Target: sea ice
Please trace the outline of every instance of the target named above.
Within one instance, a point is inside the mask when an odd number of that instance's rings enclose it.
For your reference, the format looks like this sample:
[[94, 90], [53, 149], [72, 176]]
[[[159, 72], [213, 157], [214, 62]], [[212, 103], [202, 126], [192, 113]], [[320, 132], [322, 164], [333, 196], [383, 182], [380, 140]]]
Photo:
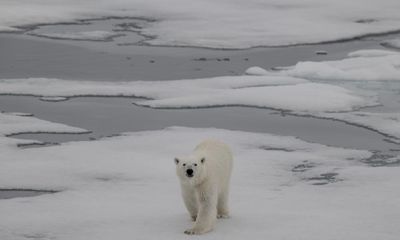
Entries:
[[246, 48], [258, 46], [275, 46], [323, 42], [355, 38], [363, 35], [385, 33], [399, 30], [400, 17], [398, 11], [400, 4], [398, 0], [371, 0], [366, 5], [364, 0], [354, 0], [350, 2], [342, 0], [326, 0], [322, 3], [318, 0], [299, 1], [293, 0], [269, 1], [250, 0], [244, 1], [208, 0], [171, 0], [167, 2], [159, 0], [71, 0], [67, 1], [57, 0], [2, 0], [0, 4], [0, 30], [16, 29], [20, 26], [43, 23], [69, 22], [78, 19], [98, 18], [111, 16], [147, 18], [151, 21], [140, 29], [141, 34], [148, 36], [145, 42], [153, 45], [186, 46], [194, 46], [214, 48]]
[[0, 94], [13, 94], [62, 97], [83, 96], [128, 96], [148, 98], [149, 100], [136, 102], [137, 105], [159, 108], [181, 108], [240, 105], [280, 109], [291, 111], [347, 111], [366, 106], [376, 105], [375, 98], [368, 98], [341, 87], [325, 84], [311, 83], [303, 79], [289, 77], [271, 76], [234, 76], [230, 77], [220, 77], [201, 79], [166, 81], [105, 82], [85, 81], [72, 81], [40, 78], [36, 79], [6, 79], [0, 80]]
[[242, 239], [250, 236], [255, 239], [268, 238], [293, 239], [293, 236], [301, 236], [306, 239], [315, 240], [332, 236], [343, 239], [364, 240], [383, 238], [389, 240], [395, 240], [400, 233], [396, 225], [399, 217], [398, 200], [400, 192], [396, 189], [399, 179], [397, 168], [384, 167], [372, 168], [360, 162], [372, 155], [367, 151], [336, 148], [310, 143], [291, 137], [214, 129], [199, 129], [172, 127], [164, 130], [126, 133], [122, 136], [87, 142], [77, 142], [42, 148], [22, 149], [11, 149], [7, 154], [13, 158], [1, 158], [0, 179], [0, 188], [30, 188], [62, 191], [58, 193], [28, 198], [0, 200], [0, 239], [48, 238], [65, 239], [125, 239], [130, 238], [159, 239], [161, 233], [164, 239], [186, 239], [183, 230], [192, 225], [180, 197], [179, 183], [175, 175], [173, 158], [177, 155], [190, 151], [197, 143], [206, 138], [215, 138], [227, 142], [233, 150], [235, 159], [231, 193], [232, 218], [225, 220], [218, 220], [215, 231], [201, 237], [205, 239]]

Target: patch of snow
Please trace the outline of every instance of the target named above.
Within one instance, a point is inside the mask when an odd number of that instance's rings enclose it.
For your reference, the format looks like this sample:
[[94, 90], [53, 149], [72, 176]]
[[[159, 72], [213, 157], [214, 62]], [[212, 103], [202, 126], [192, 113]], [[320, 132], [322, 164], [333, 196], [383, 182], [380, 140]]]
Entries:
[[268, 73], [268, 71], [262, 68], [257, 66], [254, 66], [249, 68], [244, 72], [249, 75], [254, 75], [258, 76], [267, 75]]
[[297, 78], [273, 76], [233, 76], [231, 77], [219, 77], [203, 79], [166, 81], [107, 82], [73, 81], [40, 78], [36, 79], [10, 79], [0, 80], [0, 94], [20, 94], [44, 96], [62, 96], [66, 97], [77, 96], [131, 96], [148, 98], [153, 100], [135, 102], [139, 105], [158, 108], [173, 108], [223, 106], [240, 105], [281, 109], [292, 111], [349, 111], [360, 107], [377, 105], [373, 97], [367, 98], [341, 87], [326, 84], [310, 83], [306, 80]]
[[44, 37], [57, 39], [76, 40], [97, 41], [106, 41], [114, 37], [122, 35], [111, 32], [105, 31], [87, 31], [85, 32], [75, 32], [55, 33], [34, 33], [36, 32], [29, 33], [32, 35]]
[[158, 20], [152, 21], [140, 30], [142, 34], [155, 37], [147, 40], [147, 44], [160, 45], [197, 46], [215, 48], [246, 48], [258, 46], [273, 46], [323, 42], [358, 37], [363, 35], [383, 33], [399, 30], [400, 17], [398, 11], [400, 4], [398, 0], [376, 0], [370, 1], [366, 5], [364, 0], [354, 0], [350, 2], [342, 0], [326, 0], [322, 3], [318, 0], [299, 1], [293, 0], [269, 1], [250, 0], [244, 1], [208, 0], [201, 1], [195, 0], [171, 0], [167, 2], [158, 0], [71, 0], [67, 1], [57, 0], [2, 0], [0, 4], [0, 29], [8, 29], [22, 25], [30, 24], [64, 22], [87, 18], [97, 18], [105, 16], [138, 17]]
[[44, 96], [42, 97], [40, 97], [41, 102], [42, 101], [55, 102], [65, 101], [69, 99], [66, 97], [56, 97], [50, 96], [52, 97]]

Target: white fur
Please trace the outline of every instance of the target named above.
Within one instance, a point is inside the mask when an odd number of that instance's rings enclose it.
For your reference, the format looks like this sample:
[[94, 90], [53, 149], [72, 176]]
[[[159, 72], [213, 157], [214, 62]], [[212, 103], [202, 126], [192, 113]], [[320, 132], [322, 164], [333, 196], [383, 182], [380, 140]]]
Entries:
[[[229, 187], [229, 183], [233, 165], [232, 155], [228, 146], [221, 142], [214, 140], [206, 140], [199, 144], [189, 156], [175, 158], [177, 174], [180, 180], [183, 199], [191, 217], [195, 222], [192, 228], [185, 231], [186, 234], [202, 234], [211, 231], [214, 227], [217, 218], [225, 218], [229, 217], [228, 201]], [[188, 177], [187, 173], [187, 169], [193, 169], [193, 177]], [[204, 158], [204, 162], [200, 161]]]

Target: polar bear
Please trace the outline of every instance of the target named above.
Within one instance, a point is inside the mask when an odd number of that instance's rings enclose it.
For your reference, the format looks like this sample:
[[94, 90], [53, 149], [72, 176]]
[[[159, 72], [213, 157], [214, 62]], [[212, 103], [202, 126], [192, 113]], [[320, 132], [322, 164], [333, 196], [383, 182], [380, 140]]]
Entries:
[[186, 234], [202, 234], [211, 231], [215, 224], [217, 218], [228, 218], [229, 214], [228, 203], [229, 185], [233, 164], [233, 159], [231, 151], [227, 145], [217, 140], [206, 140], [199, 144], [190, 155], [182, 157], [175, 157], [176, 171], [180, 181], [183, 199], [187, 209], [193, 221], [195, 222], [192, 228], [185, 231]]

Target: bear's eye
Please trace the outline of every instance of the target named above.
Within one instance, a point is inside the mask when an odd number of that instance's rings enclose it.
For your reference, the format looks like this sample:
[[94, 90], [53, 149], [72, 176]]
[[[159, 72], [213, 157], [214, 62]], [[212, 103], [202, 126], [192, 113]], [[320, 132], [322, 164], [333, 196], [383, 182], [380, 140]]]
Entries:
[[183, 166], [186, 166], [185, 162], [184, 164], [183, 162]]
[[196, 162], [194, 165], [195, 166], [197, 166]]

